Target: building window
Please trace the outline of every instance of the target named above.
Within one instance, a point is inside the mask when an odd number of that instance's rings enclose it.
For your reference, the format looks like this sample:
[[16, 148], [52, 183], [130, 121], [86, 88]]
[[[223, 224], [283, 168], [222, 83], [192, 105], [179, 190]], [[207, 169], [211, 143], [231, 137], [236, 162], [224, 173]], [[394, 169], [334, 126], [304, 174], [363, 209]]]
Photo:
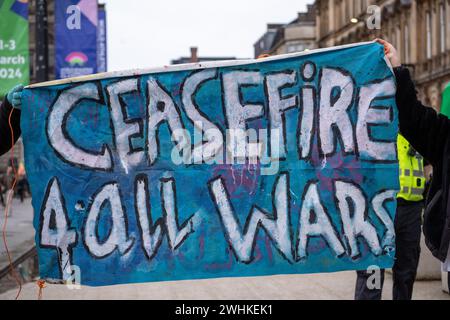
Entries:
[[358, 17], [360, 15], [361, 11], [361, 1], [359, 0], [353, 0], [353, 6], [354, 10], [353, 8], [354, 13], [353, 15], [354, 17]]
[[295, 43], [293, 44], [289, 44], [287, 47], [287, 53], [301, 52], [305, 50], [306, 48], [306, 46], [302, 44]]
[[340, 3], [340, 27], [344, 26], [345, 22], [345, 16], [346, 12], [345, 14], [344, 0], [342, 0]]
[[347, 9], [349, 18], [348, 16], [348, 18], [349, 20], [355, 17], [355, 11], [354, 4], [352, 0], [349, 0], [347, 3], [348, 8]]
[[404, 27], [404, 51], [403, 49], [404, 55], [403, 55], [405, 63], [409, 63], [410, 61], [410, 40], [409, 27], [407, 23]]
[[431, 59], [432, 55], [432, 26], [431, 11], [427, 11], [426, 14], [426, 38], [427, 42], [426, 47], [426, 57], [427, 59]]
[[342, 18], [342, 1], [339, 1], [338, 4], [336, 12], [336, 21], [337, 29], [340, 29], [342, 26], [343, 19]]
[[342, 8], [343, 14], [342, 12], [343, 22], [343, 26], [346, 26], [349, 20], [350, 20], [349, 15], [350, 11], [349, 13], [348, 2], [347, 4], [345, 0], [343, 0], [342, 4]]
[[351, 18], [349, 16], [350, 12], [347, 1], [345, 0], [343, 2], [343, 8], [342, 6], [344, 22], [343, 25], [345, 26]]
[[440, 6], [440, 43], [441, 53], [445, 53], [446, 49], [446, 12], [444, 3], [441, 3]]

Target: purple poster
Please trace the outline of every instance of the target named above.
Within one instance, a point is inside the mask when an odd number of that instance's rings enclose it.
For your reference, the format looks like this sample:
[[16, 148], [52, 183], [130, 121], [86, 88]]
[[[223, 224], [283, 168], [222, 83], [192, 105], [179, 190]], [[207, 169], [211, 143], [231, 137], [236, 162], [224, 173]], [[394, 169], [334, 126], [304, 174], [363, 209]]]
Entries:
[[55, 53], [56, 59], [55, 70], [56, 78], [59, 79], [91, 74], [97, 73], [97, 36], [98, 14], [98, 7], [97, 0], [59, 0], [55, 2]]

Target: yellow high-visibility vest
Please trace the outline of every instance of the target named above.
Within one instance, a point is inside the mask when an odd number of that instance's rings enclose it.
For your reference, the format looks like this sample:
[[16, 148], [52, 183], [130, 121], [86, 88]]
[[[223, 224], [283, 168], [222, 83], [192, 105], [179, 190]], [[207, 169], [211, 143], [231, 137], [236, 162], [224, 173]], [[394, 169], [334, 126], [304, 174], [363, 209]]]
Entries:
[[409, 142], [399, 133], [397, 141], [397, 147], [400, 172], [399, 176], [400, 178], [400, 191], [397, 195], [397, 198], [402, 198], [408, 201], [420, 201], [424, 199], [425, 180], [424, 165], [423, 157], [417, 152], [413, 155], [409, 155], [408, 153], [411, 148]]

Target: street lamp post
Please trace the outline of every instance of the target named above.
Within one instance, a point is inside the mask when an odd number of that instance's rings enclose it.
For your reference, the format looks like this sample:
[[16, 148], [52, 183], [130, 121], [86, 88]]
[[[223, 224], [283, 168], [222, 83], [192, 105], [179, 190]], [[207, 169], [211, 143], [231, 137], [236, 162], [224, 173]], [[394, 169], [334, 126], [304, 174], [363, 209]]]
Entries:
[[48, 75], [48, 28], [47, 5], [47, 0], [36, 0], [36, 30], [35, 34], [36, 40], [36, 59], [35, 63], [36, 77], [36, 82], [41, 82], [49, 80]]

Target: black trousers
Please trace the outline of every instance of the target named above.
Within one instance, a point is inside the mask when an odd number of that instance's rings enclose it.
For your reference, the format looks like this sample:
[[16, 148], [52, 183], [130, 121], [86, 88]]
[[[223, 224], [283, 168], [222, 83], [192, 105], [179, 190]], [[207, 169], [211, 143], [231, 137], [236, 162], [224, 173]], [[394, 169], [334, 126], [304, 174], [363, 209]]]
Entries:
[[[396, 254], [393, 269], [393, 300], [411, 300], [420, 254], [421, 222], [421, 214], [423, 207], [423, 202], [403, 202], [398, 204], [394, 223], [396, 235]], [[357, 278], [355, 292], [355, 300], [380, 300], [382, 296], [382, 290], [384, 282], [384, 269], [380, 273], [381, 288], [369, 289], [368, 282], [371, 283], [370, 278], [373, 273], [363, 270], [357, 272]]]

